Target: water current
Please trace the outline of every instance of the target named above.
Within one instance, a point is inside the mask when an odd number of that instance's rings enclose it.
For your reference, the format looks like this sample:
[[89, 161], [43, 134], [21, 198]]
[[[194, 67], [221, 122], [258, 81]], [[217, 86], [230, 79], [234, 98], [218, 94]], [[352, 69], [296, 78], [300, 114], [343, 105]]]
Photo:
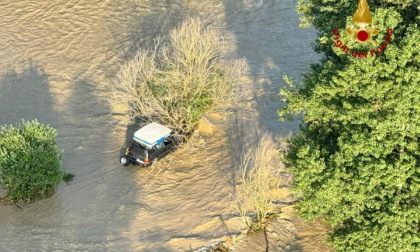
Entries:
[[[73, 182], [62, 183], [52, 197], [26, 205], [0, 204], [0, 251], [191, 251], [222, 239], [226, 234], [240, 231], [240, 222], [230, 203], [233, 189], [235, 164], [244, 146], [251, 146], [266, 131], [276, 141], [297, 131], [298, 122], [279, 122], [276, 112], [282, 105], [278, 96], [279, 88], [285, 84], [281, 77], [286, 74], [298, 80], [309, 68], [308, 62], [318, 58], [309, 45], [316, 38], [313, 30], [300, 28], [294, 0], [127, 0], [123, 1], [101, 0], [0, 0], [0, 126], [37, 118], [41, 122], [57, 127], [59, 145], [63, 153], [63, 169], [75, 175]], [[121, 122], [118, 116], [112, 115], [106, 100], [110, 84], [121, 65], [139, 48], [150, 48], [158, 35], [165, 35], [189, 16], [200, 16], [224, 34], [230, 55], [244, 58], [249, 66], [249, 85], [244, 88], [244, 98], [230, 118], [214, 119], [218, 130], [210, 136], [197, 138], [197, 143], [178, 151], [169, 160], [147, 170], [131, 166], [122, 168], [117, 159], [126, 143], [127, 125]]]

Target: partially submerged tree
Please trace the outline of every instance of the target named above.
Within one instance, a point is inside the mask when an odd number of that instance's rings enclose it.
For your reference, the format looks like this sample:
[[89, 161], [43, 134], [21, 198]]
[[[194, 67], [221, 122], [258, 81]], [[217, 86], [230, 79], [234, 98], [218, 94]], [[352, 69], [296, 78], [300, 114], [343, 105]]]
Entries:
[[47, 125], [40, 124], [36, 120], [29, 122], [23, 122], [14, 126], [4, 126], [0, 128], [0, 183], [6, 188], [8, 197], [14, 202], [29, 202], [39, 198], [47, 197], [51, 194], [62, 179], [64, 174], [61, 170], [61, 154], [57, 146], [56, 137], [57, 133], [55, 129]]
[[[236, 206], [240, 213], [244, 223], [252, 230], [257, 230], [263, 228], [267, 216], [276, 212], [276, 206], [273, 202], [281, 198], [280, 181], [276, 173], [278, 161], [280, 155], [279, 151], [273, 144], [268, 135], [264, 135], [259, 142], [257, 146], [249, 150], [242, 155], [240, 166], [240, 182], [236, 188]], [[249, 219], [252, 215], [254, 218]]]
[[170, 32], [169, 36], [157, 41], [155, 50], [139, 50], [132, 60], [127, 61], [118, 74], [117, 81], [113, 83], [111, 96], [109, 100], [115, 113], [128, 114], [132, 119], [139, 118], [148, 121], [154, 121], [159, 122], [175, 130], [179, 137], [183, 138], [189, 135], [196, 127], [203, 113], [213, 109], [227, 107], [236, 100], [238, 94], [234, 92], [246, 71], [245, 64], [241, 61], [228, 61], [223, 59], [224, 49], [223, 40], [220, 33], [205, 26], [204, 22], [197, 18], [192, 18], [186, 20], [181, 26]]
[[[383, 0], [370, 3], [373, 19], [376, 24], [393, 30], [392, 41], [383, 52], [364, 58], [352, 57], [348, 55], [339, 56], [334, 53], [334, 39], [331, 34], [335, 27], [345, 27], [347, 17], [354, 13], [358, 3], [346, 1], [309, 0], [300, 2], [298, 8], [308, 22], [314, 25], [319, 32], [319, 40], [315, 47], [320, 52], [324, 52], [324, 57], [319, 64], [314, 64], [310, 72], [299, 87], [289, 79], [285, 79], [293, 88], [282, 92], [288, 105], [278, 113], [283, 117], [289, 117], [303, 112], [301, 132], [293, 137], [287, 157], [287, 164], [294, 173], [294, 188], [301, 195], [298, 204], [300, 214], [309, 219], [321, 217], [331, 223], [335, 228], [331, 236], [334, 247], [339, 251], [420, 251], [420, 102], [419, 7], [412, 0], [393, 1]], [[387, 37], [382, 27], [382, 33], [378, 35], [378, 40], [383, 40]]]

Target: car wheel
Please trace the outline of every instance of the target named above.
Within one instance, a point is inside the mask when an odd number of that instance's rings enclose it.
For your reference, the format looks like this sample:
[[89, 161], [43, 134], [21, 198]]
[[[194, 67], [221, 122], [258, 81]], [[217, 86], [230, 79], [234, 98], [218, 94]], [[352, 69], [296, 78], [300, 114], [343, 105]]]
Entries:
[[128, 166], [129, 165], [129, 161], [127, 156], [123, 155], [125, 156], [121, 156], [120, 159], [120, 163], [125, 166]]

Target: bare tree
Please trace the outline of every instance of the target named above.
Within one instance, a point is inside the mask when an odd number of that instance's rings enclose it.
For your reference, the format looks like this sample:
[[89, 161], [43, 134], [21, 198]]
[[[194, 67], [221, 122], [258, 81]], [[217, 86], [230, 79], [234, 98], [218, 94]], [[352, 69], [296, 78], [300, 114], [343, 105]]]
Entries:
[[192, 18], [187, 20], [179, 27], [171, 32], [168, 37], [157, 40], [155, 50], [139, 50], [133, 59], [125, 63], [118, 74], [116, 82], [112, 86], [112, 93], [109, 99], [112, 108], [115, 113], [128, 114], [132, 118], [140, 117], [147, 121], [157, 121], [170, 127], [176, 131], [181, 138], [188, 136], [195, 129], [202, 114], [210, 110], [227, 107], [239, 97], [235, 92], [237, 85], [242, 81], [247, 69], [243, 60], [226, 61], [222, 57], [225, 52], [223, 39], [220, 33], [205, 26], [204, 22], [197, 18]]
[[[281, 181], [275, 172], [279, 169], [278, 165], [280, 165], [280, 154], [278, 149], [272, 142], [266, 133], [261, 139], [256, 147], [252, 148], [243, 154], [240, 166], [241, 182], [236, 189], [236, 205], [241, 215], [244, 222], [249, 228], [253, 229], [262, 227], [269, 213], [275, 213], [275, 206], [273, 203], [274, 200], [278, 199], [282, 196], [280, 188]], [[254, 222], [250, 221], [249, 216], [251, 215], [255, 215]]]

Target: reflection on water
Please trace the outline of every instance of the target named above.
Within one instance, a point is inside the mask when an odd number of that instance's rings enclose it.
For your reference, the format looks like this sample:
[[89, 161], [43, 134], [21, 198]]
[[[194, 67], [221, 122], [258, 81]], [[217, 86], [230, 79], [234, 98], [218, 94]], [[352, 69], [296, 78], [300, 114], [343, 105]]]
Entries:
[[[299, 29], [294, 0], [250, 0], [199, 1], [191, 0], [129, 0], [125, 1], [79, 0], [1, 0], [0, 6], [0, 124], [9, 124], [25, 119], [38, 118], [41, 122], [50, 124], [58, 129], [60, 147], [63, 151], [63, 168], [77, 176], [70, 184], [63, 183], [53, 197], [19, 208], [12, 205], [0, 205], [0, 251], [50, 250], [87, 251], [119, 250], [124, 251], [173, 251], [195, 249], [223, 236], [227, 233], [239, 231], [237, 218], [229, 208], [229, 195], [232, 191], [230, 175], [234, 167], [227, 147], [237, 140], [236, 145], [245, 146], [257, 141], [262, 132], [267, 131], [274, 137], [285, 136], [296, 129], [296, 123], [278, 123], [276, 111], [281, 105], [277, 96], [284, 73], [297, 78], [308, 69], [307, 60], [316, 58], [309, 46], [314, 37], [314, 32]], [[119, 117], [111, 115], [106, 101], [108, 86], [120, 65], [140, 47], [151, 48], [156, 37], [167, 33], [190, 15], [202, 17], [225, 34], [227, 45], [232, 55], [244, 57], [250, 66], [250, 85], [245, 88], [245, 96], [232, 121], [227, 121], [227, 134], [222, 121], [219, 126], [222, 130], [206, 140], [206, 144], [179, 154], [178, 158], [168, 165], [163, 164], [154, 169], [122, 168], [118, 162], [119, 149], [125, 145], [125, 125], [118, 122]]]

